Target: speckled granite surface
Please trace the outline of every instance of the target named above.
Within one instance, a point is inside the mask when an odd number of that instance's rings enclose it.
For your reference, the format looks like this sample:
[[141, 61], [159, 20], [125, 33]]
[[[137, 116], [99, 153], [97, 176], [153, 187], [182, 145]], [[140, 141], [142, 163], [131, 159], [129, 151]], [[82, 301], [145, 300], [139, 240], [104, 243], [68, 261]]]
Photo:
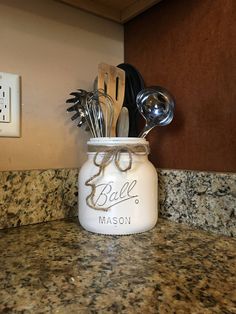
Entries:
[[[230, 173], [226, 174], [177, 170], [159, 170], [159, 208], [160, 216], [164, 217], [173, 221], [182, 222], [213, 232], [230, 236], [236, 236], [236, 174]], [[75, 216], [77, 213], [77, 183], [78, 169], [57, 169], [55, 170], [36, 170], [28, 171], [0, 172], [0, 229], [13, 226], [30, 224], [44, 221], [48, 221], [70, 216]]]
[[236, 282], [235, 268], [236, 264], [236, 240], [228, 237], [212, 235], [203, 231], [193, 230], [181, 224], [160, 219], [156, 227], [150, 232], [128, 236], [103, 236], [89, 233], [81, 229], [77, 222], [71, 222], [60, 221], [4, 230], [0, 231], [0, 313], [22, 313], [26, 314], [51, 313], [103, 313], [128, 313], [141, 314], [145, 313], [210, 314], [214, 313], [225, 314], [231, 314], [236, 313], [236, 296], [235, 292]]
[[75, 215], [77, 211], [77, 189], [76, 185], [78, 170], [72, 169], [58, 169], [54, 170], [40, 170], [18, 171], [0, 172], [0, 229], [14, 226], [23, 225], [58, 219]]
[[168, 170], [161, 170], [159, 173], [159, 191], [160, 213], [161, 216], [173, 221], [182, 222], [216, 233], [232, 236], [236, 236], [236, 174], [230, 173], [215, 173], [190, 171]]

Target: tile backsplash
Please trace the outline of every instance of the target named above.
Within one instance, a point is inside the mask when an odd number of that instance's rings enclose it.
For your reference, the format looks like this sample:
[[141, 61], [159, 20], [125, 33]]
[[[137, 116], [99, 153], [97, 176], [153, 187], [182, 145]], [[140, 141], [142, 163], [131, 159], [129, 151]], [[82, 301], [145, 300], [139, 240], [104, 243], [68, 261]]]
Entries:
[[[159, 216], [166, 218], [173, 221], [185, 223], [208, 231], [229, 236], [236, 236], [236, 174], [232, 173], [224, 173], [202, 172], [183, 170], [166, 170], [158, 169], [159, 185]], [[0, 172], [0, 229], [60, 219], [75, 216], [77, 215], [77, 185], [78, 169], [50, 169], [44, 170], [8, 171]]]

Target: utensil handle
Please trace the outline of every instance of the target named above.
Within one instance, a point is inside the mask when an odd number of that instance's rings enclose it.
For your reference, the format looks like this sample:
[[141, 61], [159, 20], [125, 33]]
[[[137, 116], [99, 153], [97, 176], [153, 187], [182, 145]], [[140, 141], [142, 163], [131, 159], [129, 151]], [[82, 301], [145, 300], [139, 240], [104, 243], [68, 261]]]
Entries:
[[128, 137], [129, 129], [129, 113], [127, 108], [126, 107], [122, 107], [117, 123], [116, 128], [116, 132], [118, 137]]
[[138, 137], [145, 138], [150, 131], [156, 126], [154, 125], [155, 126], [151, 126], [149, 125], [147, 123], [141, 132]]

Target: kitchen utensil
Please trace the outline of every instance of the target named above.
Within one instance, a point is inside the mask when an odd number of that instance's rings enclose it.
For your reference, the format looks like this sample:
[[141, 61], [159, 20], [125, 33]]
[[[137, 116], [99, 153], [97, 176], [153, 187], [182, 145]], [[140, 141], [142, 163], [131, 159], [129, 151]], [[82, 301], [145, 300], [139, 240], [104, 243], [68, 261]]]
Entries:
[[[103, 137], [105, 134], [105, 123], [102, 110], [101, 108], [101, 104], [100, 97], [104, 98], [107, 103], [110, 101], [106, 95], [105, 96], [103, 92], [96, 90], [89, 94], [88, 93], [86, 104], [88, 111], [90, 122], [95, 134], [95, 137]], [[110, 124], [109, 128], [110, 126], [111, 128], [111, 122]], [[112, 106], [112, 104], [109, 105]]]
[[141, 75], [135, 67], [130, 64], [126, 63], [123, 63], [118, 65], [118, 67], [124, 70], [126, 75], [125, 89], [124, 106], [128, 107], [129, 113], [129, 136], [132, 137], [137, 137], [139, 132], [138, 131], [138, 123], [140, 118], [140, 114], [136, 105], [136, 98], [138, 93], [145, 87], [143, 79]]
[[105, 132], [104, 135], [105, 137], [109, 137], [111, 133], [112, 124], [114, 115], [114, 104], [113, 100], [109, 95], [104, 92], [104, 90], [99, 90], [99, 101], [100, 107], [104, 117]]
[[139, 137], [146, 137], [150, 130], [157, 126], [164, 126], [168, 124], [172, 121], [174, 112], [174, 108], [175, 104], [173, 98], [169, 92], [165, 88], [157, 86], [155, 86], [143, 90], [138, 93], [136, 101], [137, 105], [139, 111], [146, 121], [145, 127], [139, 135]]
[[[69, 94], [75, 96], [74, 98], [71, 98], [66, 101], [66, 103], [74, 104], [66, 110], [69, 112], [76, 112], [71, 118], [72, 121], [78, 119], [78, 127], [81, 127], [82, 125], [86, 125], [85, 130], [90, 130], [93, 137], [103, 137], [105, 133], [105, 124], [104, 120], [103, 113], [100, 106], [100, 98], [103, 98], [109, 108], [110, 106], [112, 111], [113, 110], [110, 97], [104, 94], [104, 92], [95, 90], [96, 91], [88, 92], [81, 89], [76, 92]], [[107, 126], [111, 128], [111, 120], [109, 125], [109, 122]]]
[[87, 91], [80, 89], [79, 89], [75, 92], [73, 92], [69, 94], [75, 97], [66, 100], [66, 103], [73, 104], [73, 105], [66, 109], [68, 113], [72, 112], [76, 112], [75, 113], [71, 118], [72, 121], [77, 119], [78, 118], [79, 120], [78, 127], [80, 127], [84, 124], [86, 123], [84, 108], [82, 104], [83, 103], [83, 99], [87, 93]]
[[129, 129], [129, 112], [127, 108], [126, 107], [122, 107], [117, 123], [117, 136], [120, 137], [128, 137]]
[[[98, 90], [104, 90], [104, 93], [112, 98], [113, 102], [113, 116], [111, 128], [110, 132], [106, 132], [106, 136], [110, 136], [112, 137], [116, 136], [116, 126], [117, 122], [121, 109], [123, 105], [125, 86], [125, 72], [117, 67], [109, 65], [101, 62], [98, 66]], [[107, 113], [107, 106], [106, 101], [102, 100], [101, 102], [101, 106], [105, 120], [105, 124], [107, 124], [109, 119], [110, 119], [109, 114], [111, 113]]]

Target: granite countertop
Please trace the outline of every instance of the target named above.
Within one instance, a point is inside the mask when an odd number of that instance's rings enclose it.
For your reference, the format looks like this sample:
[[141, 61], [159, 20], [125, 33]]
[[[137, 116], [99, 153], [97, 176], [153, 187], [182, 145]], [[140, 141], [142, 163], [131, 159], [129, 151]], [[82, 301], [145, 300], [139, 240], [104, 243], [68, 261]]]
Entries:
[[165, 220], [159, 219], [157, 226], [150, 232], [128, 236], [105, 236], [93, 234], [82, 230], [77, 221], [57, 221], [0, 231], [0, 313], [7, 313], [136, 313], [184, 313], [219, 313], [223, 314], [236, 313], [236, 277], [235, 273], [236, 259], [236, 241], [228, 237], [213, 235], [203, 231], [194, 230], [184, 225]]

